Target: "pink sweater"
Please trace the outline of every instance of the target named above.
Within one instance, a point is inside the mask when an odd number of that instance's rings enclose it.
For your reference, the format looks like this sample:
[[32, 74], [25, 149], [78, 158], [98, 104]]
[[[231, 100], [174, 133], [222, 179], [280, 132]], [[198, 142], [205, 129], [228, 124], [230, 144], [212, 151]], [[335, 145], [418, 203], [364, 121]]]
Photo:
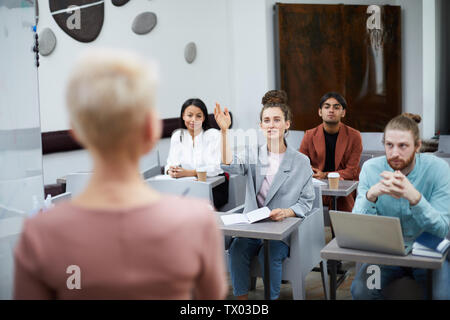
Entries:
[[[164, 196], [160, 201], [142, 207], [124, 210], [119, 209], [115, 210], [85, 209], [67, 202], [27, 220], [15, 251], [15, 278], [14, 295], [15, 299], [192, 299], [192, 291], [196, 299], [223, 299], [227, 291], [223, 237], [217, 226], [216, 218], [205, 202], [172, 196]], [[77, 272], [67, 268], [72, 265], [79, 266], [79, 284], [81, 288], [68, 289], [75, 285]]]

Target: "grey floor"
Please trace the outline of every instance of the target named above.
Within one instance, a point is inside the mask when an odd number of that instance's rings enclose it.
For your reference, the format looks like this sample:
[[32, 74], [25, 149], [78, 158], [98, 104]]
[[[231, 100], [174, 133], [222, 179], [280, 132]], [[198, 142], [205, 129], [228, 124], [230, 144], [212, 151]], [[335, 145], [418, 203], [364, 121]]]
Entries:
[[[306, 300], [325, 300], [320, 272], [310, 272], [306, 279]], [[344, 281], [337, 290], [336, 297], [339, 300], [351, 300], [350, 287], [354, 277], [355, 269], [355, 263], [342, 261], [342, 269], [347, 271], [347, 275]], [[254, 300], [264, 300], [264, 286], [261, 278], [257, 278], [256, 289], [249, 292], [249, 299]], [[281, 284], [280, 300], [293, 300], [292, 292], [290, 283]], [[229, 278], [229, 290], [226, 300], [236, 300], [236, 297], [233, 296], [231, 282]], [[331, 233], [329, 227], [325, 227], [326, 235], [326, 242], [331, 241]]]

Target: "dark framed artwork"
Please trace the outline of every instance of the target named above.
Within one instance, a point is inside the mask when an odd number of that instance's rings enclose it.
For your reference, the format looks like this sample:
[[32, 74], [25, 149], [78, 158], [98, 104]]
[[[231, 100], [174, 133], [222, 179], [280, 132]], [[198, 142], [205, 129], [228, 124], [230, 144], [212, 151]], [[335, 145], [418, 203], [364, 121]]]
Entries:
[[340, 92], [346, 99], [348, 104], [347, 114], [343, 121], [348, 125], [364, 132], [381, 132], [390, 119], [401, 113], [402, 109], [401, 46], [401, 8], [397, 6], [329, 5], [291, 4], [276, 3], [275, 8], [275, 37], [277, 76], [277, 87], [286, 91], [289, 98], [289, 104], [293, 112], [293, 130], [306, 130], [314, 127], [321, 123], [321, 119], [318, 115], [318, 103], [323, 94], [330, 91]]

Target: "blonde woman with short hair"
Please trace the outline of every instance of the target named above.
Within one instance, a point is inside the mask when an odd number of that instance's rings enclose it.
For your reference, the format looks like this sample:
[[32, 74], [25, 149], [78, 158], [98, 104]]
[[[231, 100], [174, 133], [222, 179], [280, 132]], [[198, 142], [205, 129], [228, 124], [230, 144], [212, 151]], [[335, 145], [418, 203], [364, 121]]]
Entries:
[[15, 253], [15, 299], [220, 299], [225, 297], [226, 283], [223, 253], [223, 241], [213, 213], [205, 202], [160, 194], [148, 186], [139, 173], [139, 158], [150, 151], [160, 138], [161, 124], [154, 108], [155, 86], [154, 71], [138, 56], [125, 52], [95, 49], [85, 53], [75, 65], [67, 86], [67, 105], [74, 136], [92, 155], [94, 165], [92, 176], [85, 190], [71, 201], [59, 205], [47, 212], [39, 214], [25, 222], [23, 232]]

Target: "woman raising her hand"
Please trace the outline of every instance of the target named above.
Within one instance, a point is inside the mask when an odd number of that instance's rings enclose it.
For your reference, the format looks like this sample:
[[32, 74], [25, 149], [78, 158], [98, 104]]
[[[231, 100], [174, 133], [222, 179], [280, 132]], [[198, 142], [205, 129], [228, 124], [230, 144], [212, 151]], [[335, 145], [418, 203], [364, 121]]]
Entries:
[[[291, 124], [291, 113], [287, 103], [287, 96], [284, 91], [272, 90], [265, 94], [262, 100], [262, 109], [260, 113], [260, 126], [266, 138], [266, 143], [255, 150], [247, 150], [243, 156], [233, 153], [228, 142], [228, 131], [231, 121], [230, 114], [226, 107], [223, 112], [217, 103], [214, 112], [216, 121], [221, 130], [221, 153], [222, 169], [227, 172], [246, 176], [246, 191], [244, 213], [263, 207], [267, 207], [271, 210], [270, 218], [275, 221], [280, 221], [288, 217], [304, 217], [311, 209], [315, 196], [312, 181], [312, 172], [308, 158], [286, 144], [285, 136]], [[231, 277], [234, 295], [241, 299], [247, 299], [250, 280], [250, 263], [253, 256], [258, 256], [261, 265], [264, 269], [264, 253], [261, 249], [262, 239], [234, 238], [229, 248]], [[270, 281], [270, 290], [271, 300], [279, 297], [282, 274], [282, 263], [289, 253], [289, 238], [282, 241], [269, 241]]]

